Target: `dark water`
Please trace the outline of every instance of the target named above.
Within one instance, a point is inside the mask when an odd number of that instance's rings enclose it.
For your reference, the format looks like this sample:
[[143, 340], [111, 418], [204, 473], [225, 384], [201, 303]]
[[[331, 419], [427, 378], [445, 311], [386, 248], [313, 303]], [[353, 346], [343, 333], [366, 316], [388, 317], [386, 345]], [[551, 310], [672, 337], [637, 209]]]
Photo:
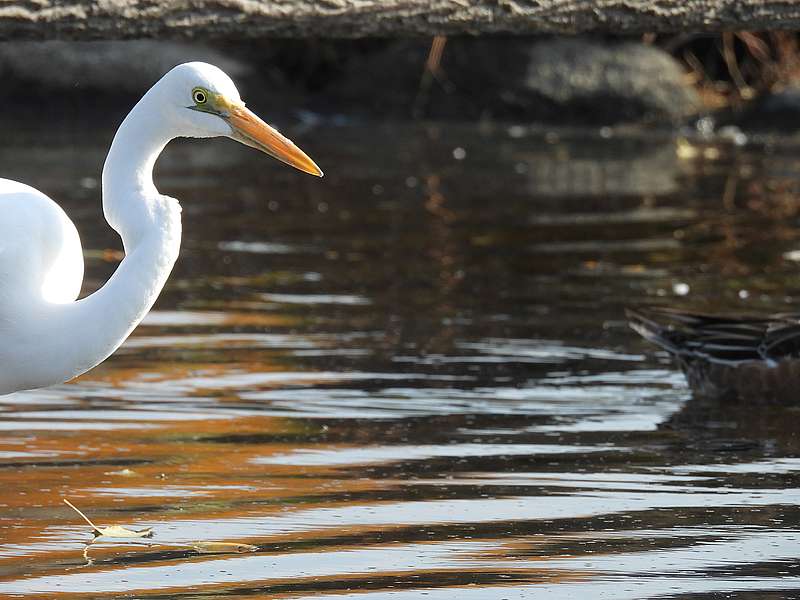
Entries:
[[[172, 145], [157, 169], [161, 190], [183, 200], [185, 237], [181, 259], [155, 310], [113, 358], [72, 384], [0, 398], [0, 595], [85, 598], [280, 598], [449, 599], [721, 597], [780, 598], [800, 594], [799, 409], [719, 405], [692, 399], [672, 365], [625, 326], [623, 306], [658, 302], [709, 309], [788, 310], [799, 305], [799, 148], [689, 144], [661, 134], [609, 135], [608, 131], [544, 133], [517, 127], [367, 124], [296, 129], [292, 134], [327, 171], [323, 181], [304, 176], [227, 141]], [[2, 175], [30, 182], [59, 200], [75, 220], [87, 250], [87, 293], [114, 271], [118, 241], [100, 217], [97, 175], [111, 132], [91, 126], [52, 130], [34, 122], [3, 124]], [[152, 539], [92, 539], [91, 529], [61, 501], [67, 497], [100, 526], [153, 527]]]

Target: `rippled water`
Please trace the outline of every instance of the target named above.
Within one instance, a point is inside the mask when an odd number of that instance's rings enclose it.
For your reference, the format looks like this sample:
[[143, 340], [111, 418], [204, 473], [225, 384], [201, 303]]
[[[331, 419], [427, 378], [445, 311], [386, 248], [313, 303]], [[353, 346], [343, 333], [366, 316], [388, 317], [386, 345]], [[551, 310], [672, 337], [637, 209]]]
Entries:
[[[158, 167], [160, 188], [183, 201], [185, 237], [181, 259], [155, 310], [114, 357], [72, 384], [0, 398], [0, 595], [89, 598], [504, 598], [786, 597], [800, 588], [799, 410], [693, 400], [670, 362], [626, 328], [623, 306], [658, 302], [716, 309], [787, 310], [800, 304], [798, 239], [800, 151], [795, 146], [703, 146], [652, 133], [540, 132], [518, 127], [356, 124], [299, 129], [291, 133], [329, 174], [322, 181], [303, 176], [225, 141], [172, 145]], [[49, 131], [40, 123], [3, 125], [2, 175], [26, 180], [59, 199], [75, 220], [87, 250], [86, 294], [100, 285], [117, 266], [119, 241], [100, 219], [97, 173], [112, 130], [85, 128]], [[100, 526], [153, 527], [151, 539], [92, 539], [91, 528], [61, 501], [67, 497]]]

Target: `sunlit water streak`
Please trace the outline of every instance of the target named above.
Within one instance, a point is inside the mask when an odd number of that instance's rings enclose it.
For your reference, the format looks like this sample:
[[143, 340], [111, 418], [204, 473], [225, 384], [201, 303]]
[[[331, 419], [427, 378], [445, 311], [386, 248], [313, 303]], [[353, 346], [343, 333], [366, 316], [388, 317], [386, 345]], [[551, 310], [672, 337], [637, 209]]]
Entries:
[[[794, 594], [799, 589], [800, 413], [791, 407], [731, 406], [691, 398], [679, 372], [626, 328], [622, 308], [641, 301], [695, 304], [704, 308], [788, 309], [800, 294], [792, 252], [800, 240], [791, 223], [800, 211], [791, 152], [771, 157], [719, 147], [720, 161], [679, 159], [672, 139], [654, 135], [605, 140], [588, 131], [544, 137], [535, 131], [406, 124], [378, 130], [392, 145], [374, 145], [375, 125], [314, 131], [315, 156], [337, 166], [323, 182], [311, 182], [242, 149], [178, 144], [159, 163], [164, 191], [183, 200], [186, 236], [182, 257], [155, 311], [113, 358], [74, 383], [0, 398], [0, 596], [191, 598], [210, 596], [375, 599], [638, 598], [727, 593]], [[105, 138], [67, 131], [47, 145], [55, 164], [41, 165], [41, 148], [11, 126], [1, 154], [5, 175], [32, 182], [58, 198], [76, 221], [87, 249], [87, 293], [112, 273], [117, 240], [101, 223], [96, 190], [75, 183], [96, 174]], [[68, 497], [101, 526], [154, 527], [152, 540], [93, 539], [88, 526], [60, 500]], [[192, 545], [200, 541], [252, 543], [255, 554], [200, 554]], [[467, 148], [466, 160], [453, 159], [453, 147]]]

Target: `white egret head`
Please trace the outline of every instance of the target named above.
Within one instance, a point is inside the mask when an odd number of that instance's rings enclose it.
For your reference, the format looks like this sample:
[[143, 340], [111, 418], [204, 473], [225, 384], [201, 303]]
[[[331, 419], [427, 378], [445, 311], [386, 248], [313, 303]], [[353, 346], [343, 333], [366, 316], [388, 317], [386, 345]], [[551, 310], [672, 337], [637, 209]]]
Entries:
[[159, 104], [166, 114], [168, 122], [173, 123], [181, 137], [228, 137], [266, 153], [283, 162], [307, 173], [318, 176], [323, 174], [315, 162], [293, 143], [246, 108], [234, 83], [222, 70], [210, 64], [199, 62], [180, 64], [168, 72], [149, 92], [158, 95]]

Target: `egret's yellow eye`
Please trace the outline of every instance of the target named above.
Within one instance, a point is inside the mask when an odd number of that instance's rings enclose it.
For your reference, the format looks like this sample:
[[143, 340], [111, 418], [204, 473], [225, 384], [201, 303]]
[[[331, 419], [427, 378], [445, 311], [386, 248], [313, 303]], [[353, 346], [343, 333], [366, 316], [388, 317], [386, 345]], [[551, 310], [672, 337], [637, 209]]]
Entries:
[[200, 105], [207, 103], [207, 93], [203, 90], [199, 88], [195, 88], [192, 93], [192, 97], [195, 104]]

